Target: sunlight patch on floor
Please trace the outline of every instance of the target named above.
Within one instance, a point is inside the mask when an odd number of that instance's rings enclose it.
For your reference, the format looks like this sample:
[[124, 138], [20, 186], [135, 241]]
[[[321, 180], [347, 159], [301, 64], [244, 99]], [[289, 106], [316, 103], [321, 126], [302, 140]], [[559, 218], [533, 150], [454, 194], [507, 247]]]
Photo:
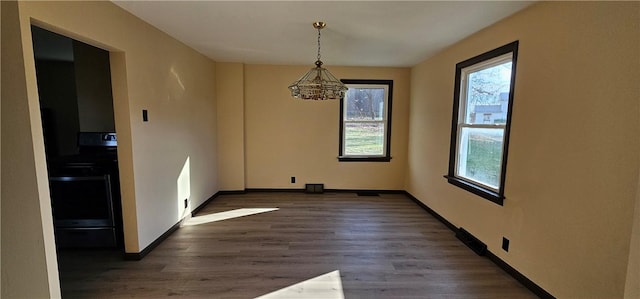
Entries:
[[342, 282], [340, 276], [340, 271], [336, 270], [287, 287], [256, 298], [257, 299], [305, 299], [344, 299], [344, 295], [342, 287]]
[[199, 216], [193, 217], [185, 221], [182, 225], [185, 226], [190, 226], [208, 223], [241, 217], [251, 215], [274, 211], [278, 210], [280, 208], [243, 208], [239, 209], [222, 212]]

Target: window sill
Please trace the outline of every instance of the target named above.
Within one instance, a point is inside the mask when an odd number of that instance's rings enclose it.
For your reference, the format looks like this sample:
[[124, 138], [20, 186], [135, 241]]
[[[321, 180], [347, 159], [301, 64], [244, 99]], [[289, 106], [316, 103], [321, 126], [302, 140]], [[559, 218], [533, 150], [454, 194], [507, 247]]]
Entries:
[[457, 186], [461, 188], [477, 195], [497, 204], [502, 206], [505, 198], [504, 195], [498, 193], [488, 189], [479, 186], [458, 178], [449, 175], [444, 176], [450, 184]]
[[344, 156], [339, 156], [337, 161], [344, 162], [390, 162], [391, 158], [392, 157], [364, 157]]

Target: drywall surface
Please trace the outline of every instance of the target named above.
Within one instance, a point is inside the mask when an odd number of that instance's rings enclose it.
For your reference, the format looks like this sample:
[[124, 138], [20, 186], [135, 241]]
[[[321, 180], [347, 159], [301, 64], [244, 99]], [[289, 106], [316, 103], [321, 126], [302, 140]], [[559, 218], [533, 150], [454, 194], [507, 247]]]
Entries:
[[[490, 250], [526, 276], [558, 298], [619, 298], [624, 296], [633, 215], [638, 184], [640, 142], [639, 104], [640, 6], [638, 2], [546, 2], [536, 4], [473, 35], [412, 68], [409, 153], [406, 189], [456, 226], [462, 226], [487, 244]], [[507, 164], [504, 207], [497, 205], [447, 183], [443, 177], [448, 167], [455, 64], [515, 40], [520, 41], [514, 96], [510, 146]], [[500, 244], [503, 236], [511, 240], [509, 252], [502, 251]]]
[[218, 62], [216, 65], [216, 91], [218, 138], [218, 172], [219, 186], [220, 190], [231, 191], [245, 190], [245, 146], [244, 125], [245, 121], [244, 106], [244, 65], [240, 63], [222, 63]]
[[638, 191], [636, 197], [636, 202], [634, 211], [632, 232], [631, 239], [631, 243], [629, 251], [629, 258], [624, 298], [630, 299], [635, 298], [640, 298], [640, 178], [638, 181]]
[[[216, 156], [215, 66], [214, 62], [109, 2], [46, 2], [19, 2], [20, 27], [25, 61], [24, 67], [34, 144], [42, 143], [42, 133], [34, 128], [40, 125], [33, 113], [37, 111], [38, 100], [30, 32], [31, 23], [43, 28], [110, 51], [117, 57], [111, 59], [114, 85], [114, 101], [115, 123], [119, 138], [119, 158], [125, 232], [125, 251], [134, 253], [142, 250], [197, 206], [217, 191]], [[35, 174], [46, 173], [43, 156], [36, 156]], [[142, 122], [142, 109], [148, 110], [149, 122]], [[40, 200], [48, 201], [48, 195], [40, 194]], [[186, 198], [190, 206], [183, 207]]]
[[[244, 69], [245, 103], [245, 144], [246, 188], [303, 188], [305, 183], [324, 183], [327, 189], [385, 189], [402, 190], [404, 186], [408, 121], [409, 87], [410, 68], [387, 68], [343, 67], [325, 66], [337, 77], [343, 79], [385, 79], [394, 81], [393, 92], [391, 136], [391, 162], [339, 162], [337, 158], [339, 148], [339, 101], [306, 101], [292, 98], [287, 87], [309, 70], [313, 66], [246, 65]], [[290, 183], [290, 177], [296, 177], [296, 183]]]
[[17, 2], [4, 1], [0, 4], [2, 8], [1, 39], [1, 99], [2, 115], [1, 186], [2, 207], [1, 222], [1, 298], [60, 298], [60, 293], [55, 249], [49, 193], [44, 158], [44, 145], [42, 141], [34, 143], [32, 138], [33, 134], [42, 134], [39, 109], [29, 105], [26, 85], [22, 39]]

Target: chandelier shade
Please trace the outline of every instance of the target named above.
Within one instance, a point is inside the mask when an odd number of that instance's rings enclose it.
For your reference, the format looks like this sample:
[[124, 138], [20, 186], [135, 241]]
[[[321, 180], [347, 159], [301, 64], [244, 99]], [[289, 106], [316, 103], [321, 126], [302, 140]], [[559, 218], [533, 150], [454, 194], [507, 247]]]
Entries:
[[322, 67], [322, 62], [320, 59], [320, 30], [327, 25], [323, 22], [316, 22], [312, 25], [318, 30], [318, 51], [317, 60], [315, 63], [315, 67], [310, 70], [298, 80], [294, 82], [288, 87], [291, 92], [292, 97], [305, 100], [330, 100], [343, 99], [347, 90], [346, 86], [326, 69]]

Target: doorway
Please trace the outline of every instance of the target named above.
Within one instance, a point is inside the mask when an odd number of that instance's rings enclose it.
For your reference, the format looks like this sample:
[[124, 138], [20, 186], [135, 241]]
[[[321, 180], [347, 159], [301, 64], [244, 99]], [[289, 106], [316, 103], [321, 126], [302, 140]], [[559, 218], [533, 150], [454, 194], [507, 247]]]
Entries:
[[57, 252], [68, 250], [102, 249], [117, 252], [124, 252], [122, 210], [117, 153], [117, 135], [115, 127], [110, 67], [109, 52], [32, 25], [32, 34], [46, 155]]

